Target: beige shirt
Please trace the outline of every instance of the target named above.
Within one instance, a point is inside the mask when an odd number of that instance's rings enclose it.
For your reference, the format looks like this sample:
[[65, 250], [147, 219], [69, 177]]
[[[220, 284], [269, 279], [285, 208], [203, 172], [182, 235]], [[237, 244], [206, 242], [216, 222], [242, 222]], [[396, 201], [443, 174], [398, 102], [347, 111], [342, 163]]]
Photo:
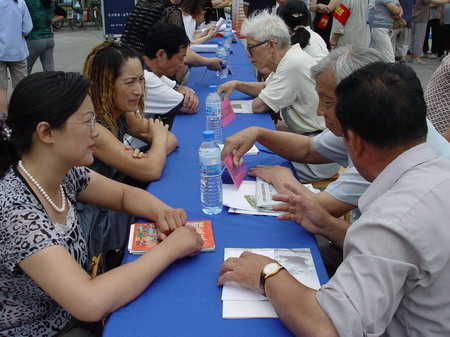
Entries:
[[331, 37], [335, 34], [340, 34], [337, 44], [337, 47], [350, 44], [361, 46], [368, 46], [370, 41], [370, 33], [368, 29], [368, 0], [343, 0], [339, 3], [345, 5], [351, 12], [351, 13], [344, 27], [338, 20], [334, 19], [330, 36]]
[[259, 93], [259, 98], [275, 112], [281, 111], [282, 116], [291, 131], [302, 134], [325, 129], [324, 119], [316, 114], [318, 103], [318, 97], [315, 87], [315, 82], [311, 75], [311, 67], [315, 65], [316, 61], [302, 49], [299, 44], [294, 44], [287, 52], [279, 64], [275, 72], [271, 73], [265, 82], [266, 87]]
[[322, 308], [332, 320], [340, 336], [352, 337], [371, 336], [417, 337], [422, 336], [445, 337], [450, 336], [450, 293], [447, 288], [450, 282], [450, 161], [436, 155], [428, 144], [422, 144], [406, 151], [389, 164], [367, 189], [359, 201], [358, 205], [362, 213], [360, 219], [351, 225], [346, 235], [344, 246], [344, 260], [332, 279], [318, 291], [316, 297]]

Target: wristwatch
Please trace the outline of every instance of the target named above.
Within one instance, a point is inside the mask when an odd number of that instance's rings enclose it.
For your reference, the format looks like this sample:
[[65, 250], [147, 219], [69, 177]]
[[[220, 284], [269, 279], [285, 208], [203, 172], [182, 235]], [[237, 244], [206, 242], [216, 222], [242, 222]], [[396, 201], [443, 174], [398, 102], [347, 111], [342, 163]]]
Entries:
[[260, 286], [262, 293], [263, 296], [266, 296], [265, 287], [266, 280], [270, 277], [274, 276], [275, 275], [282, 270], [285, 269], [283, 266], [276, 262], [272, 262], [272, 263], [267, 264], [263, 269], [260, 276]]

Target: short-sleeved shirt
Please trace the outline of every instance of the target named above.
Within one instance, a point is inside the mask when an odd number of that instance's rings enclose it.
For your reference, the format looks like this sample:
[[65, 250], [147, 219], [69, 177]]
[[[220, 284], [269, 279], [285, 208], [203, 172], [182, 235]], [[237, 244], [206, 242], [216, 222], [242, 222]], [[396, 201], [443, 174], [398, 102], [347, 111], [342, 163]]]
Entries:
[[[350, 167], [336, 180], [328, 185], [325, 191], [336, 199], [356, 206], [360, 197], [371, 184], [361, 176], [353, 165], [343, 142], [342, 137], [335, 136], [329, 129], [314, 137], [313, 144], [315, 148], [321, 155], [330, 160], [338, 163], [344, 167]], [[433, 149], [436, 154], [445, 158], [450, 159], [450, 143], [439, 134], [433, 126], [427, 119], [428, 134], [427, 132], [427, 142]]]
[[320, 131], [325, 129], [325, 123], [323, 118], [316, 114], [319, 99], [315, 87], [315, 81], [311, 75], [311, 67], [317, 63], [309, 54], [302, 50], [299, 44], [292, 45], [278, 65], [276, 71], [271, 73], [265, 82], [265, 88], [260, 92], [259, 97], [267, 106], [275, 112], [281, 111], [283, 118], [291, 131], [302, 134]]
[[87, 246], [75, 213], [76, 195], [85, 189], [89, 182], [89, 170], [83, 167], [72, 168], [63, 180], [62, 185], [68, 200], [69, 208], [66, 224], [62, 225], [52, 222], [39, 200], [16, 168], [11, 167], [0, 181], [0, 332], [0, 336], [12, 336], [16, 337], [25, 336], [53, 336], [71, 320], [71, 315], [60, 306], [41, 289], [18, 265], [21, 261], [45, 248], [58, 245], [64, 247], [82, 267], [86, 267], [87, 257]]
[[165, 114], [180, 105], [184, 98], [183, 95], [174, 89], [176, 82], [164, 76], [159, 77], [152, 72], [146, 70], [144, 71], [145, 81], [145, 88], [146, 92], [145, 99], [145, 117], [149, 118], [156, 114]]
[[450, 161], [444, 158], [438, 158], [431, 148], [424, 143], [407, 150], [387, 166], [376, 178], [360, 199], [359, 205], [362, 215], [359, 220], [351, 225], [344, 240], [344, 260], [331, 280], [319, 289], [315, 297], [324, 311], [332, 321], [339, 335], [348, 337], [373, 336], [416, 337], [422, 336], [445, 337], [450, 335], [450, 294], [447, 290], [450, 282], [450, 201], [447, 194], [450, 190]]
[[374, 21], [372, 25], [372, 27], [377, 28], [384, 28], [393, 29], [393, 23], [394, 19], [391, 17], [391, 13], [387, 7], [385, 6], [391, 3], [396, 4], [394, 5], [400, 6], [400, 3], [396, 0], [376, 0], [375, 5], [374, 12], [375, 10], [374, 17]]
[[194, 36], [197, 24], [196, 23], [196, 22], [191, 15], [187, 15], [183, 14], [183, 21], [184, 27], [186, 34], [190, 41], [191, 40], [192, 40]]
[[33, 24], [33, 28], [29, 34], [26, 39], [29, 40], [52, 38], [54, 35], [51, 29], [51, 22], [55, 14], [55, 5], [54, 1], [50, 1], [50, 5], [48, 8], [44, 6], [40, 0], [25, 0], [27, 4], [32, 20]]
[[303, 48], [303, 50], [307, 53], [317, 62], [318, 62], [329, 54], [326, 43], [325, 42], [321, 36], [314, 31], [308, 26], [304, 27], [310, 34], [310, 39], [308, 45]]
[[427, 23], [429, 18], [429, 5], [431, 1], [432, 0], [416, 0], [415, 3], [413, 10], [413, 14], [412, 21], [414, 23]]
[[337, 44], [337, 47], [351, 44], [359, 46], [368, 46], [370, 33], [367, 28], [368, 12], [368, 4], [366, 0], [342, 0], [341, 3], [347, 7], [352, 12], [344, 26], [336, 19], [334, 19], [332, 24], [331, 37], [334, 34], [340, 34]]
[[24, 35], [28, 34], [32, 28], [32, 20], [26, 4], [24, 0], [17, 1], [17, 2], [9, 0], [0, 0], [0, 62], [15, 62], [24, 60], [29, 54]]

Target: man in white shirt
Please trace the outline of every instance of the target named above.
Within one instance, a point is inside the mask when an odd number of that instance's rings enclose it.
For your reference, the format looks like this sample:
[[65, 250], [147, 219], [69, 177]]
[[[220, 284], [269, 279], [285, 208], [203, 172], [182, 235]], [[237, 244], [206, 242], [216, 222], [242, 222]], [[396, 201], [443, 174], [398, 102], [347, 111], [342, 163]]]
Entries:
[[310, 73], [310, 68], [317, 63], [313, 58], [300, 48], [298, 44], [291, 46], [290, 34], [287, 27], [282, 19], [267, 12], [263, 12], [245, 21], [241, 32], [247, 37], [247, 55], [255, 67], [259, 69], [267, 68], [272, 72], [265, 82], [244, 82], [233, 80], [219, 86], [218, 93], [225, 93], [225, 97], [229, 96], [235, 89], [245, 93], [255, 98], [252, 104], [253, 113], [262, 113], [271, 111], [275, 113], [280, 112], [290, 130], [296, 133], [309, 134], [319, 132], [325, 129], [324, 119], [316, 114], [318, 100], [318, 96], [315, 90], [315, 82]]
[[[271, 112], [272, 116], [276, 121], [279, 112], [291, 132], [308, 136], [317, 135], [325, 129], [325, 122], [323, 117], [316, 114], [319, 100], [315, 87], [315, 81], [311, 74], [311, 69], [317, 62], [297, 44], [291, 46], [291, 38], [287, 26], [281, 18], [265, 11], [245, 21], [241, 32], [247, 37], [247, 55], [257, 69], [268, 68], [271, 72], [265, 82], [244, 82], [235, 80], [224, 83], [218, 87], [218, 93], [225, 93], [225, 97], [229, 96], [235, 89], [254, 97], [252, 104], [253, 113]], [[308, 164], [297, 168], [300, 179], [307, 181], [322, 180], [330, 177], [337, 173], [340, 165], [333, 164], [320, 165]]]
[[146, 93], [145, 98], [145, 117], [161, 118], [171, 126], [176, 113], [196, 113], [198, 106], [198, 98], [193, 90], [185, 86], [180, 86], [174, 81], [169, 78], [175, 75], [179, 69], [184, 66], [184, 60], [190, 41], [183, 29], [173, 24], [167, 23], [159, 23], [153, 25], [145, 39], [144, 46], [144, 53], [143, 57], [146, 67], [144, 72]]
[[[336, 87], [336, 127], [343, 135], [345, 146], [358, 172], [371, 184], [358, 203], [363, 215], [346, 231], [344, 243], [344, 260], [332, 278], [317, 291], [309, 288], [299, 282], [274, 260], [264, 256], [245, 252], [238, 258], [230, 258], [220, 267], [218, 285], [233, 281], [265, 294], [271, 302], [281, 320], [297, 336], [395, 336], [399, 337], [446, 336], [450, 335], [450, 295], [446, 290], [450, 281], [450, 202], [447, 194], [450, 189], [450, 160], [438, 156], [426, 142], [427, 128], [425, 103], [420, 82], [412, 69], [403, 65], [387, 63], [373, 63], [355, 72]], [[286, 187], [293, 195], [278, 195], [273, 199], [287, 203], [273, 208], [287, 213], [281, 219], [296, 221], [311, 232], [317, 232], [332, 223], [339, 224], [342, 220], [330, 216], [313, 196], [287, 183]]]

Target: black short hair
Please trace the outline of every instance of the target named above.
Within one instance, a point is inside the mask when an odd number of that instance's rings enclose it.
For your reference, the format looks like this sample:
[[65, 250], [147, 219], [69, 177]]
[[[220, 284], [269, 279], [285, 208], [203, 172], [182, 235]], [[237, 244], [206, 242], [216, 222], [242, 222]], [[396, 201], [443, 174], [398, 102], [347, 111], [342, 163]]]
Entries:
[[426, 115], [426, 106], [421, 84], [414, 71], [409, 66], [397, 64], [377, 62], [366, 66], [356, 71], [340, 82], [336, 89], [337, 102], [336, 107], [336, 114], [346, 138], [348, 130], [352, 130], [368, 143], [375, 147], [384, 149], [413, 144], [424, 140], [427, 134]]
[[154, 59], [158, 50], [163, 49], [167, 54], [169, 58], [178, 53], [180, 48], [184, 48], [189, 47], [190, 41], [185, 32], [185, 30], [179, 27], [174, 24], [168, 23], [157, 23], [152, 26], [149, 30], [144, 42], [144, 55], [150, 58], [150, 59]]

